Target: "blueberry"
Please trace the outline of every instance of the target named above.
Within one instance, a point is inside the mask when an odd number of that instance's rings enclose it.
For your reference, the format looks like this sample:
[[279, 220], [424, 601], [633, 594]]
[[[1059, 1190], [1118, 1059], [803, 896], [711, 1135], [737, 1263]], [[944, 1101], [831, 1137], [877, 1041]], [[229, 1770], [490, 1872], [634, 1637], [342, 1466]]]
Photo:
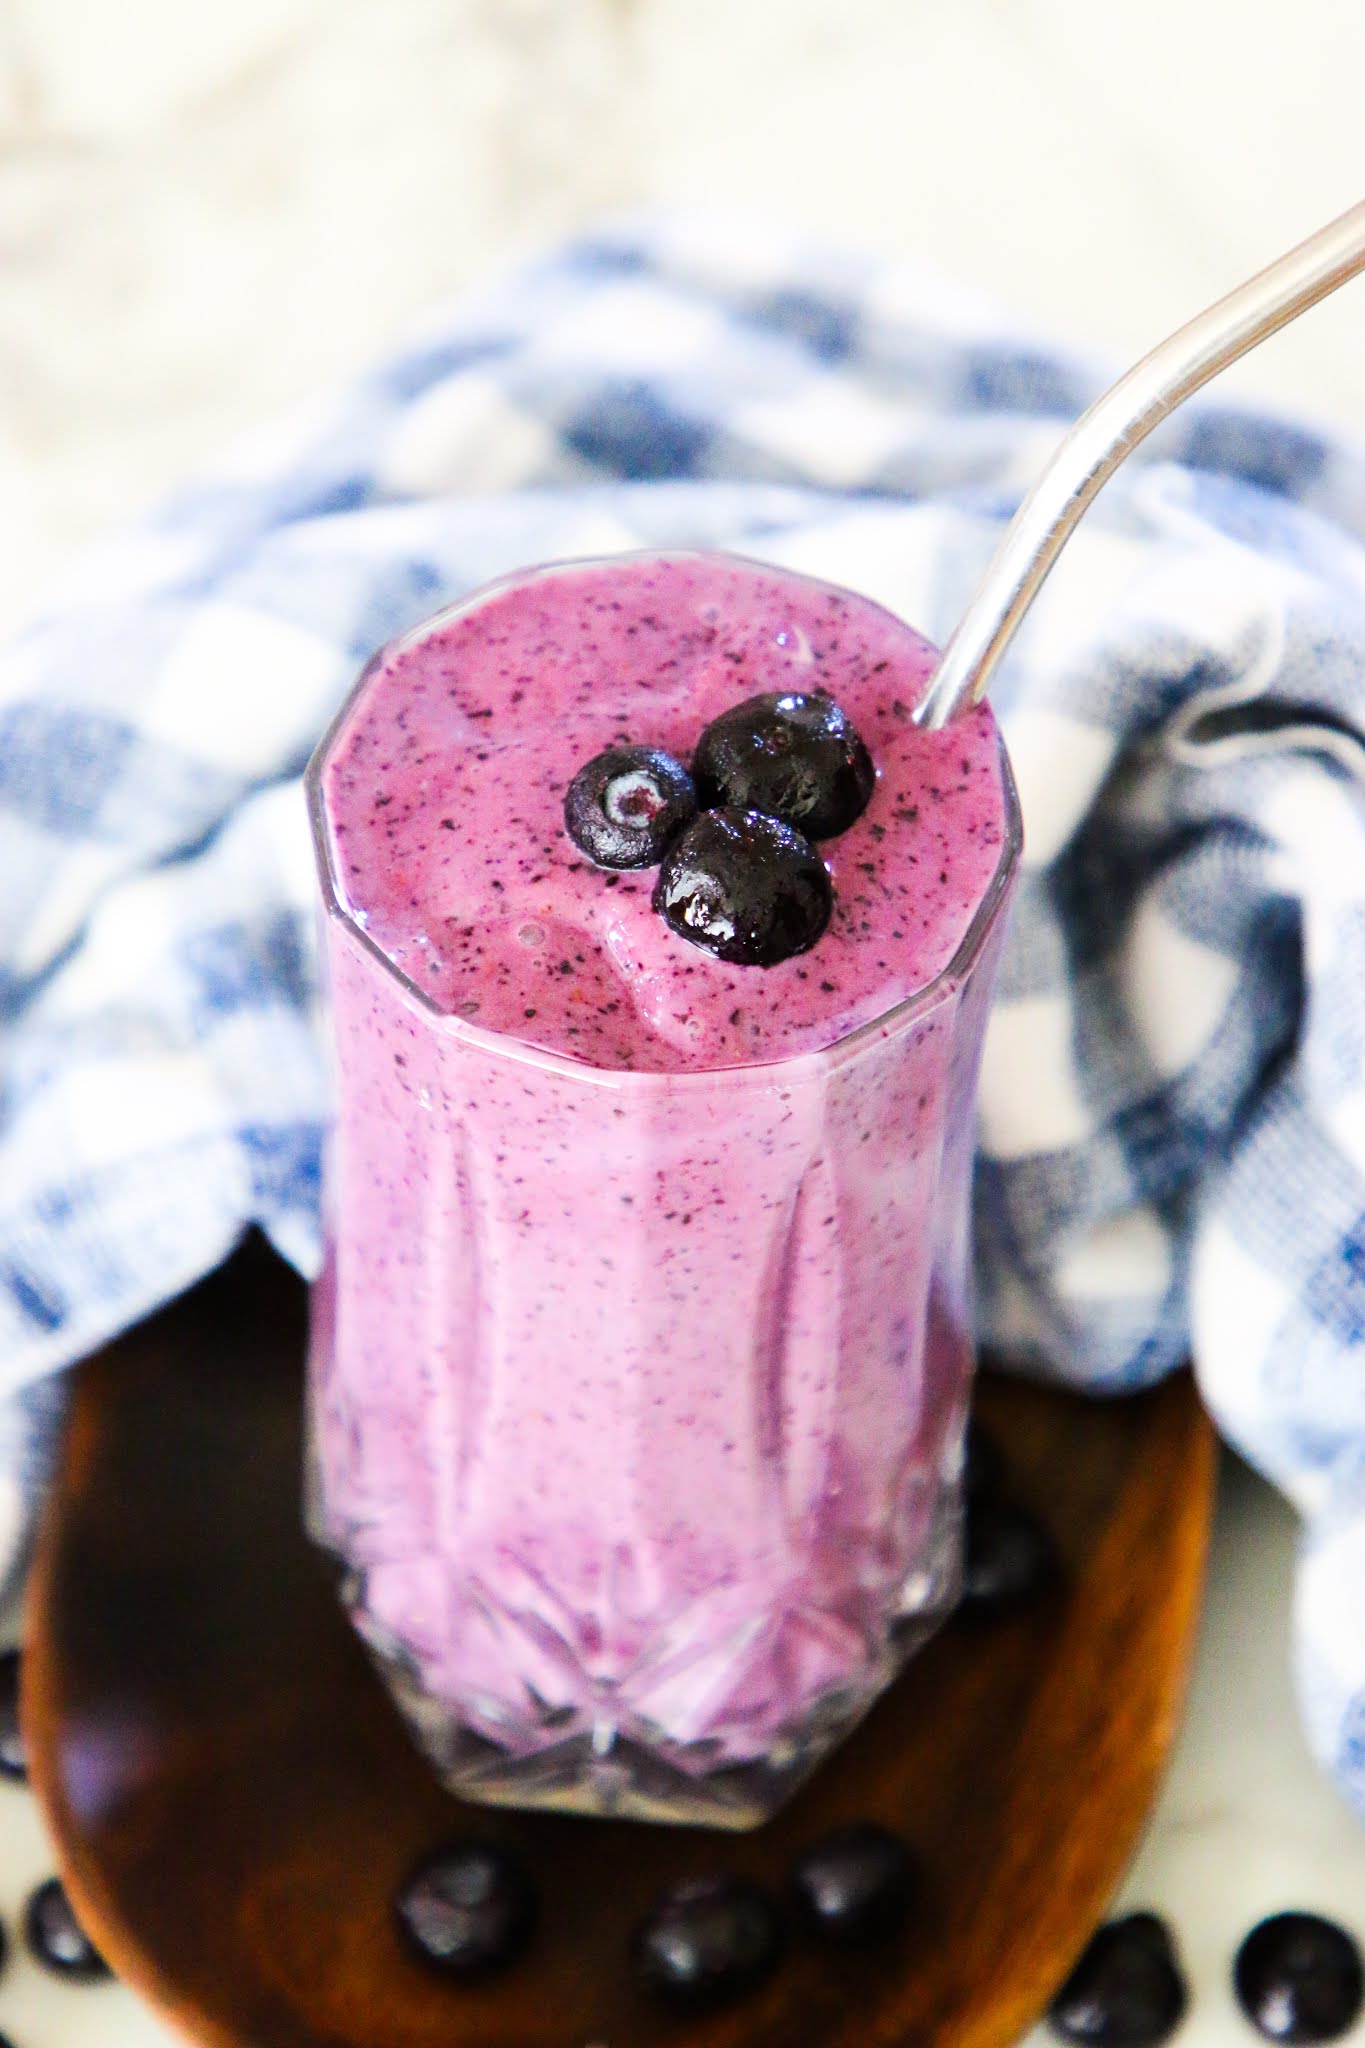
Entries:
[[632, 1956], [638, 1978], [672, 2003], [695, 2007], [723, 2003], [758, 1984], [771, 1973], [781, 1954], [782, 1932], [778, 1911], [766, 1891], [746, 1878], [718, 1876], [683, 1882], [667, 1890], [635, 1933]]
[[1006, 1482], [1007, 1466], [1004, 1454], [994, 1436], [973, 1415], [968, 1418], [964, 1442], [963, 1471], [964, 1490], [969, 1502], [1000, 1495]]
[[24, 1932], [27, 1945], [35, 1960], [54, 1973], [74, 1980], [95, 1981], [110, 1976], [109, 1967], [79, 1924], [60, 1879], [53, 1877], [38, 1887], [29, 1900], [24, 1914]]
[[751, 698], [720, 715], [702, 733], [692, 768], [704, 805], [758, 810], [776, 816], [813, 840], [836, 836], [849, 828], [864, 811], [875, 787], [875, 772], [867, 748], [836, 703], [825, 692], [771, 693]]
[[962, 1599], [965, 1608], [982, 1611], [1003, 1607], [1037, 1592], [1054, 1576], [1057, 1564], [1055, 1549], [1048, 1532], [1028, 1510], [1009, 1502], [980, 1497], [968, 1501]]
[[1237, 1954], [1233, 1971], [1236, 1996], [1248, 2019], [1270, 2040], [1294, 2044], [1327, 2043], [1349, 2032], [1360, 2012], [1364, 1988], [1360, 1950], [1349, 1934], [1329, 1920], [1304, 1912], [1284, 1912], [1262, 1921], [1246, 1937]]
[[569, 785], [564, 804], [565, 825], [571, 839], [595, 864], [612, 869], [636, 869], [657, 865], [677, 832], [696, 814], [698, 803], [692, 777], [681, 763], [659, 749], [622, 745], [601, 752], [580, 769]]
[[470, 1839], [456, 1842], [422, 1860], [401, 1886], [394, 1904], [398, 1925], [409, 1946], [422, 1961], [464, 1978], [490, 1973], [510, 1964], [526, 1946], [534, 1927], [537, 1906], [530, 1882], [519, 1863], [501, 1847], [487, 1841]]
[[805, 1918], [830, 1940], [853, 1943], [888, 1933], [904, 1916], [914, 1887], [914, 1863], [908, 1848], [898, 1836], [873, 1822], [858, 1822], [841, 1827], [811, 1844], [794, 1865], [793, 1882]]
[[675, 933], [732, 964], [769, 966], [809, 949], [823, 933], [833, 909], [833, 893], [829, 875], [817, 852], [802, 835], [773, 818], [754, 811], [723, 809], [699, 815], [677, 838], [666, 854], [653, 895], [653, 906]]
[[1175, 2032], [1187, 2007], [1187, 1990], [1168, 1929], [1154, 1914], [1138, 1912], [1107, 1924], [1094, 1935], [1050, 2007], [1051, 2026], [1064, 2040], [1094, 2048], [1157, 2048]]
[[0, 1654], [0, 1777], [23, 1781], [27, 1775], [27, 1753], [19, 1722], [18, 1699], [20, 1672], [20, 1657], [16, 1650]]

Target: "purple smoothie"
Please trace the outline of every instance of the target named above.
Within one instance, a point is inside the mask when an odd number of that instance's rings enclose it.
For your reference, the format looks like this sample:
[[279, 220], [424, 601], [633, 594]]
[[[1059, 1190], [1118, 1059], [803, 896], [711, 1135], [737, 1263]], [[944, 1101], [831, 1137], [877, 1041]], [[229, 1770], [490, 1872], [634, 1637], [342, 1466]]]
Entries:
[[[926, 641], [866, 599], [729, 557], [682, 555], [567, 565], [506, 581], [396, 643], [373, 662], [309, 774], [324, 880], [339, 1103], [328, 1173], [330, 1259], [314, 1305], [314, 1532], [347, 1563], [351, 1606], [438, 1765], [469, 1795], [743, 1824], [756, 1820], [863, 1711], [950, 1596], [957, 1552], [956, 1466], [971, 1366], [966, 1294], [972, 1091], [1018, 825], [998, 734], [986, 708], [934, 734], [911, 717], [935, 659]], [[811, 951], [767, 968], [728, 966], [676, 936], [650, 906], [653, 872], [603, 874], [564, 833], [563, 792], [578, 766], [618, 740], [654, 744], [688, 760], [706, 722], [746, 697], [782, 688], [828, 691], [862, 734], [878, 772], [871, 803], [849, 831], [820, 845], [836, 889], [832, 923]]]

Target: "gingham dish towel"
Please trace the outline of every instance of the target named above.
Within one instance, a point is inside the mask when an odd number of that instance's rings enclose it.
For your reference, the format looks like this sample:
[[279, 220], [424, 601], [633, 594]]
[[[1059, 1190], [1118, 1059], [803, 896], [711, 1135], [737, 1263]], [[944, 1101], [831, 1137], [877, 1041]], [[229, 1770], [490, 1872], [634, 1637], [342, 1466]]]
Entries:
[[[218, 1262], [253, 1221], [306, 1273], [317, 1265], [322, 1068], [309, 1014], [313, 881], [298, 777], [313, 743], [367, 653], [388, 635], [495, 574], [539, 560], [643, 546], [726, 546], [855, 585], [941, 638], [953, 623], [1021, 491], [1104, 377], [915, 276], [711, 219], [632, 221], [581, 240], [458, 308], [349, 390], [263, 438], [158, 514], [80, 561], [0, 665], [0, 1393], [0, 1549], [16, 1560], [55, 1411], [54, 1373]], [[1365, 1809], [1365, 461], [1325, 435], [1218, 405], [1186, 410], [1100, 498], [1006, 661], [994, 690], [1022, 793], [1029, 845], [984, 1062], [977, 1220], [984, 1336], [1040, 1370], [1105, 1395], [1153, 1381], [1193, 1352], [1205, 1398], [1226, 1435], [1289, 1494], [1306, 1518], [1295, 1640], [1301, 1697], [1315, 1749]]]

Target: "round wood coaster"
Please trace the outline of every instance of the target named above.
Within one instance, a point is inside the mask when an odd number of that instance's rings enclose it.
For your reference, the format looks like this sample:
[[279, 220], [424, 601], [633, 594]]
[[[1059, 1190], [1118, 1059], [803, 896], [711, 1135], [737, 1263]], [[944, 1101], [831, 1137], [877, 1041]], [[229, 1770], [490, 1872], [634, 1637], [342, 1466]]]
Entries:
[[[1146, 1812], [1176, 1724], [1194, 1638], [1213, 1489], [1213, 1442], [1186, 1376], [1127, 1402], [1093, 1402], [987, 1376], [979, 1407], [1009, 1456], [1013, 1491], [1051, 1524], [1066, 1566], [1059, 1588], [1006, 1617], [951, 1622], [854, 1735], [771, 1825], [741, 1836], [475, 1809], [451, 1799], [427, 1774], [337, 1606], [299, 1527], [302, 1288], [256, 1244], [209, 1281], [83, 1368], [32, 1579], [24, 1702], [35, 1777], [81, 1917], [113, 1965], [195, 2039], [229, 2048], [875, 2048], [1004, 2048], [1038, 2015], [1102, 1912]], [[901, 1935], [869, 1956], [840, 1956], [795, 1936], [774, 1979], [730, 2009], [695, 2019], [666, 2012], [632, 1982], [626, 1954], [632, 1925], [663, 1883], [709, 1870], [746, 1871], [781, 1889], [795, 1850], [828, 1827], [854, 1817], [878, 1817], [912, 1842], [923, 1870], [919, 1906]], [[390, 1921], [394, 1889], [419, 1854], [468, 1829], [514, 1845], [539, 1885], [543, 1918], [531, 1951], [507, 1976], [477, 1987], [442, 1982], [402, 1952]]]

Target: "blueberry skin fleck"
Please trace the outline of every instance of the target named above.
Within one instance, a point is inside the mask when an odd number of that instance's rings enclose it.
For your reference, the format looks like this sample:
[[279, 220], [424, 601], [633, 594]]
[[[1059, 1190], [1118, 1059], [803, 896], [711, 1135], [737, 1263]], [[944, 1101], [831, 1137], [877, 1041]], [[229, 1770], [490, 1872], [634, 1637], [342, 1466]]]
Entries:
[[1047, 1530], [1029, 1511], [1014, 1503], [980, 1495], [968, 1501], [962, 1595], [962, 1605], [967, 1611], [985, 1613], [1009, 1606], [1041, 1591], [1056, 1575], [1058, 1564], [1055, 1547]]
[[1114, 1921], [1097, 1930], [1050, 2007], [1051, 2026], [1063, 2040], [1093, 2048], [1159, 2048], [1178, 2028], [1188, 2004], [1188, 1992], [1168, 1929], [1157, 1916], [1141, 1912]]
[[762, 1888], [744, 1877], [720, 1876], [697, 1879], [673, 1886], [660, 1897], [650, 1915], [637, 1929], [631, 1946], [636, 1978], [670, 2003], [691, 2008], [720, 2005], [756, 1986], [775, 1969], [783, 1946], [781, 1920], [774, 1902]]
[[693, 771], [703, 805], [760, 810], [793, 826], [813, 840], [837, 836], [854, 823], [866, 807], [875, 786], [875, 770], [866, 746], [837, 704], [826, 693], [777, 692], [754, 696], [717, 717], [704, 731], [694, 756]]
[[455, 1977], [471, 1978], [492, 1973], [511, 1964], [523, 1952], [535, 1927], [536, 1902], [531, 1883], [517, 1860], [497, 1844], [473, 1839], [454, 1842], [424, 1859], [408, 1876], [395, 1898], [395, 1917], [406, 1944], [421, 1961]]
[[888, 1934], [903, 1920], [915, 1887], [915, 1864], [908, 1847], [897, 1835], [874, 1822], [858, 1822], [845, 1825], [810, 1844], [793, 1866], [793, 1885], [805, 1921], [829, 1940], [852, 1945]]
[[584, 765], [575, 775], [565, 795], [564, 820], [570, 839], [597, 865], [619, 871], [657, 866], [674, 837], [698, 811], [698, 800], [692, 777], [683, 765], [660, 749], [624, 745], [605, 750]]
[[753, 811], [723, 809], [700, 814], [676, 839], [665, 857], [653, 895], [653, 906], [673, 932], [731, 964], [769, 966], [810, 949], [826, 929], [834, 904], [829, 871], [805, 837], [772, 817]]
[[71, 1980], [91, 1982], [107, 1978], [113, 1973], [79, 1924], [59, 1878], [53, 1877], [38, 1887], [28, 1901], [24, 1916], [25, 1942], [33, 1957], [49, 1971]]
[[18, 1700], [20, 1673], [20, 1654], [12, 1649], [0, 1656], [0, 1777], [18, 1781], [26, 1779], [28, 1772], [27, 1753], [19, 1723]]
[[1349, 2031], [1360, 2013], [1365, 1987], [1360, 1950], [1348, 1932], [1329, 1920], [1304, 1912], [1284, 1912], [1263, 1920], [1247, 1936], [1238, 1951], [1232, 1972], [1238, 2002], [1251, 2023], [1269, 2040], [1293, 2044], [1330, 2043]]

